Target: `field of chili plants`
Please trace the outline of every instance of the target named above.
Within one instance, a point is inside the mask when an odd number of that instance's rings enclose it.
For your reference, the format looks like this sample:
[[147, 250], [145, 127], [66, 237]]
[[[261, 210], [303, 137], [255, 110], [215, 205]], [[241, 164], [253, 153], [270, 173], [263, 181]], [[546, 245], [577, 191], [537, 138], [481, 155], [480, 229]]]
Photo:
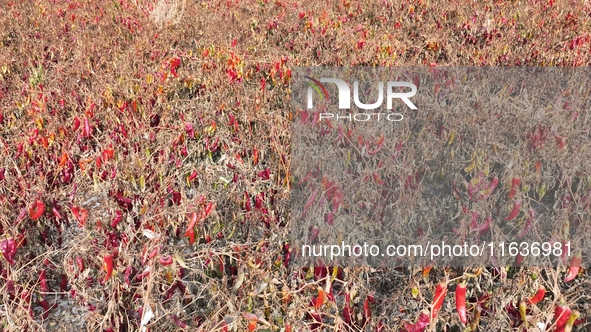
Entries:
[[[291, 175], [292, 68], [328, 66], [589, 66], [591, 59], [591, 5], [586, 1], [549, 0], [495, 1], [441, 1], [339, 0], [335, 1], [209, 0], [4, 0], [0, 2], [0, 260], [0, 330], [5, 331], [463, 331], [587, 331], [590, 326], [590, 279], [574, 257], [563, 267], [418, 267], [414, 268], [326, 266], [295, 268], [292, 263], [290, 196], [293, 186], [302, 180]], [[512, 160], [496, 160], [498, 165], [516, 165], [514, 174], [486, 168], [480, 153], [503, 155], [504, 144], [494, 145], [496, 131], [469, 127], [482, 124], [484, 114], [499, 116], [497, 111], [476, 109], [446, 123], [444, 117], [423, 118], [407, 128], [400, 142], [386, 142], [405, 160], [426, 160], [420, 149], [406, 150], [409, 139], [417, 146], [458, 150], [453, 163], [441, 162], [433, 174], [460, 168], [464, 177], [472, 178], [454, 199], [468, 201], [477, 181], [500, 197], [542, 200], [542, 195], [554, 201], [562, 222], [559, 231], [566, 235], [589, 218], [589, 144], [588, 86], [582, 84], [560, 91], [560, 112], [545, 112], [532, 122], [514, 112], [510, 122], [511, 139], [525, 147], [530, 155], [514, 155]], [[529, 219], [525, 205], [512, 218]]]

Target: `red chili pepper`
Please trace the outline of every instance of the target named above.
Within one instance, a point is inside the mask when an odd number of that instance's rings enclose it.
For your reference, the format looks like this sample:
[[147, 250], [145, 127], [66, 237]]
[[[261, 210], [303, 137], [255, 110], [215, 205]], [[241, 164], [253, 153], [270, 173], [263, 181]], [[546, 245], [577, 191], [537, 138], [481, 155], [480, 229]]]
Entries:
[[253, 150], [253, 161], [254, 165], [257, 165], [259, 160], [259, 155], [258, 151], [256, 147], [254, 147]]
[[464, 281], [456, 286], [455, 294], [456, 302], [456, 309], [458, 313], [460, 320], [463, 324], [467, 324], [466, 309], [466, 282]]
[[564, 279], [564, 282], [568, 282], [572, 280], [577, 276], [580, 269], [581, 264], [582, 260], [582, 256], [581, 252], [577, 252], [573, 258], [571, 260], [569, 267], [569, 269]]
[[109, 147], [104, 150], [102, 154], [104, 161], [108, 161], [114, 157], [114, 151], [112, 147], [112, 144], [109, 144]]
[[66, 164], [68, 160], [68, 156], [65, 152], [63, 153], [62, 154], [62, 155], [60, 159], [59, 164], [60, 167], [64, 167]]
[[45, 211], [45, 205], [43, 201], [39, 200], [37, 200], [29, 210], [29, 215], [32, 220], [36, 220], [42, 216]]
[[524, 228], [523, 229], [518, 235], [520, 238], [528, 234], [531, 229], [533, 226], [533, 222], [536, 215], [536, 213], [534, 209], [530, 208], [528, 211], [528, 216], [525, 222]]
[[162, 255], [159, 260], [160, 264], [164, 266], [167, 266], [172, 264], [173, 260], [171, 255]]
[[194, 169], [188, 178], [188, 182], [189, 180], [190, 182], [194, 180], [195, 180], [195, 177], [196, 179], [198, 173], [197, 173], [196, 169], [195, 171]]
[[509, 221], [514, 219], [519, 213], [519, 212], [521, 205], [521, 200], [515, 200], [514, 203], [512, 210], [508, 216], [504, 218], [505, 221]]
[[534, 305], [538, 303], [544, 299], [546, 291], [545, 287], [542, 285], [540, 285], [535, 295], [527, 301], [531, 304]]
[[508, 196], [509, 199], [511, 199], [515, 196], [516, 192], [517, 189], [520, 184], [520, 178], [514, 178], [516, 177], [512, 178], [512, 183], [510, 192]]
[[314, 305], [315, 309], [319, 309], [324, 303], [326, 299], [326, 296], [324, 291], [320, 286], [318, 289], [318, 295], [314, 302]]
[[80, 121], [78, 117], [76, 116], [72, 125], [72, 130], [70, 131], [75, 131], [79, 128], [80, 124]]
[[14, 265], [15, 264], [14, 257], [15, 256], [17, 247], [16, 242], [13, 238], [11, 238], [0, 242], [0, 252], [10, 265]]
[[207, 218], [213, 211], [216, 205], [215, 202], [208, 202], [205, 209], [205, 216], [204, 214], [203, 219]]
[[365, 298], [363, 308], [364, 313], [363, 318], [364, 323], [363, 325], [367, 324], [371, 319], [371, 310], [369, 304], [370, 300], [369, 296]]
[[55, 304], [52, 306], [51, 307], [45, 299], [43, 299], [39, 301], [39, 303], [43, 308], [44, 310], [43, 319], [45, 319], [47, 318], [49, 314], [49, 310], [50, 310], [58, 304]]
[[197, 222], [200, 218], [200, 214], [196, 213], [198, 212], [193, 212], [191, 215], [191, 220], [186, 230], [185, 235], [191, 230], [193, 230], [193, 229]]
[[92, 129], [90, 125], [88, 117], [85, 117], [84, 120], [83, 136], [86, 137], [90, 137], [90, 136], [92, 133]]
[[74, 215], [78, 221], [81, 227], [84, 225], [87, 219], [88, 213], [86, 209], [78, 207], [72, 207], [71, 210]]
[[115, 217], [111, 223], [110, 226], [113, 228], [115, 228], [122, 219], [122, 211], [118, 210], [115, 213]]
[[76, 259], [76, 261], [78, 268], [80, 272], [84, 271], [85, 267], [84, 261], [82, 257], [80, 256], [79, 255]]
[[404, 325], [404, 330], [408, 332], [422, 332], [426, 329], [430, 322], [429, 314], [427, 312], [423, 311], [419, 316], [419, 317], [416, 323], [412, 324], [408, 323]]
[[[61, 274], [60, 289], [61, 292], [66, 292], [67, 290], [67, 276], [65, 274]], [[62, 296], [63, 298], [63, 293]]]
[[172, 58], [170, 62], [170, 72], [176, 79], [178, 76], [176, 69], [180, 66], [181, 60], [180, 58]]
[[565, 332], [566, 326], [566, 324], [571, 313], [571, 309], [567, 306], [564, 304], [557, 304], [555, 308], [554, 314], [554, 318], [556, 322], [556, 332]]
[[142, 273], [136, 276], [136, 278], [137, 280], [141, 280], [150, 274], [150, 267], [148, 266]]
[[144, 258], [142, 264], [143, 265], [145, 265], [147, 262], [148, 261], [153, 258], [158, 254], [160, 249], [160, 245], [157, 245], [148, 256], [144, 256]]
[[435, 293], [432, 305], [431, 319], [434, 319], [437, 315], [444, 301], [445, 296], [447, 291], [447, 284], [445, 281], [441, 281], [436, 287]]
[[103, 284], [105, 282], [111, 277], [113, 269], [113, 258], [111, 254], [108, 254], [103, 257], [104, 261], [103, 262], [103, 268], [106, 272], [106, 275], [102, 281]]
[[189, 237], [189, 243], [192, 244], [195, 242], [195, 236], [194, 229], [191, 229], [185, 232], [185, 236]]
[[[345, 305], [343, 309], [342, 316], [345, 322], [345, 323], [350, 324], [352, 320], [352, 315], [350, 303], [350, 294], [346, 292], [345, 297]], [[314, 317], [316, 321], [322, 322], [321, 321], [321, 319], [317, 319], [316, 317]], [[320, 318], [319, 314], [318, 318]]]

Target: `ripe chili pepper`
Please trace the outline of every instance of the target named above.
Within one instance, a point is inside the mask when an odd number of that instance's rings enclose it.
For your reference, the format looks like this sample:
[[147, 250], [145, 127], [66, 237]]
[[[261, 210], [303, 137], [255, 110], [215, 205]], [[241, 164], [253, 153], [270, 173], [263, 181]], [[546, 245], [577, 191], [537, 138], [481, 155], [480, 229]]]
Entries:
[[511, 199], [515, 196], [517, 188], [519, 187], [521, 179], [519, 178], [514, 177], [513, 179], [512, 177], [512, 182], [510, 192], [508, 196], [509, 199]]
[[148, 256], [145, 256], [144, 254], [144, 258], [142, 264], [143, 265], [145, 265], [147, 262], [148, 261], [155, 257], [159, 252], [160, 248], [160, 245], [157, 245]]
[[80, 124], [80, 121], [78, 117], [76, 116], [73, 122], [71, 131], [75, 131], [79, 128]]
[[542, 285], [540, 285], [535, 295], [527, 301], [531, 304], [534, 305], [538, 303], [544, 299], [546, 291], [545, 287]]
[[45, 211], [45, 205], [43, 201], [39, 200], [37, 200], [29, 210], [29, 215], [32, 220], [36, 220], [42, 216]]
[[571, 313], [571, 310], [567, 305], [563, 304], [557, 304], [554, 311], [554, 318], [556, 322], [556, 332], [565, 332], [566, 326], [566, 324]]
[[189, 243], [192, 244], [195, 242], [195, 234], [194, 229], [191, 228], [191, 229], [185, 232], [185, 236], [189, 237]]
[[253, 150], [253, 164], [256, 165], [258, 164], [259, 159], [259, 155], [258, 151], [256, 147], [254, 147]]
[[369, 296], [364, 299], [363, 312], [364, 312], [363, 317], [363, 325], [367, 324], [371, 319], [371, 312], [369, 302], [370, 302], [370, 298]]
[[533, 226], [533, 222], [536, 215], [536, 213], [534, 209], [530, 208], [528, 211], [528, 216], [525, 222], [524, 228], [523, 229], [518, 235], [520, 238], [528, 234], [531, 229]]
[[86, 209], [79, 207], [72, 207], [71, 210], [74, 215], [78, 221], [81, 227], [84, 225], [87, 219], [88, 213]]
[[84, 271], [85, 267], [84, 261], [82, 257], [80, 256], [79, 255], [76, 259], [76, 261], [78, 268], [80, 272]]
[[[61, 292], [66, 292], [67, 290], [67, 276], [65, 274], [61, 274], [60, 289]], [[62, 296], [63, 298], [63, 293]]]
[[114, 151], [112, 147], [112, 144], [110, 144], [109, 147], [104, 150], [103, 149], [102, 156], [103, 160], [106, 162], [110, 160], [111, 159], [113, 159], [114, 155]]
[[63, 153], [62, 154], [62, 155], [60, 159], [59, 164], [60, 167], [64, 167], [66, 164], [68, 160], [68, 156], [65, 152]]
[[14, 257], [15, 256], [17, 247], [16, 242], [13, 238], [11, 238], [0, 242], [0, 253], [7, 261], [10, 265], [14, 265], [15, 264]]
[[150, 274], [150, 270], [151, 270], [149, 266], [142, 272], [142, 273], [137, 275], [136, 278], [137, 280], [141, 280]]
[[197, 222], [200, 218], [201, 215], [196, 212], [193, 212], [191, 215], [191, 220], [186, 230], [185, 235], [191, 230], [193, 230], [193, 229]]
[[[345, 293], [345, 305], [343, 309], [342, 316], [346, 324], [351, 324], [352, 318], [352, 312], [350, 304], [351, 297], [349, 293]], [[321, 322], [321, 320], [314, 317], [317, 321]]]
[[422, 271], [422, 276], [424, 280], [428, 280], [431, 269], [432, 271], [433, 266], [431, 265], [424, 267]]
[[460, 320], [463, 324], [467, 324], [466, 309], [466, 282], [464, 281], [456, 286], [455, 294], [456, 302], [456, 309], [458, 313]]
[[572, 280], [577, 276], [580, 269], [581, 264], [582, 260], [582, 254], [578, 251], [573, 258], [571, 260], [569, 267], [569, 269], [564, 279], [564, 282], [568, 282]]
[[105, 277], [102, 281], [102, 283], [106, 282], [111, 276], [112, 275], [113, 267], [113, 258], [111, 254], [106, 254], [108, 255], [104, 255], [103, 260], [104, 258], [103, 264], [103, 268], [106, 272], [106, 276]]
[[514, 219], [519, 213], [519, 212], [521, 205], [521, 200], [515, 200], [514, 203], [512, 210], [508, 216], [504, 218], [505, 221], [509, 221]]
[[216, 205], [215, 202], [208, 202], [207, 206], [206, 204], [204, 219], [208, 217], [213, 211]]
[[173, 260], [171, 255], [162, 255], [159, 260], [160, 264], [164, 265], [162, 266], [167, 266], [172, 264]]
[[315, 309], [319, 309], [324, 303], [326, 299], [326, 296], [324, 291], [320, 286], [318, 289], [318, 295], [314, 302], [314, 305]]
[[115, 217], [111, 223], [110, 226], [113, 228], [115, 228], [122, 219], [122, 212], [121, 210], [117, 210], [115, 213]]
[[90, 137], [90, 136], [92, 133], [92, 129], [90, 125], [88, 117], [85, 117], [84, 120], [83, 136], [86, 137]]
[[432, 305], [431, 319], [434, 319], [437, 315], [443, 303], [447, 290], [447, 284], [445, 281], [441, 281], [436, 287], [435, 293]]
[[430, 322], [429, 314], [424, 311], [419, 315], [419, 317], [416, 323], [412, 324], [408, 323], [404, 325], [404, 330], [410, 332], [422, 332], [426, 329]]
[[180, 66], [181, 60], [180, 58], [172, 58], [170, 62], [170, 72], [176, 79], [178, 76], [176, 69]]

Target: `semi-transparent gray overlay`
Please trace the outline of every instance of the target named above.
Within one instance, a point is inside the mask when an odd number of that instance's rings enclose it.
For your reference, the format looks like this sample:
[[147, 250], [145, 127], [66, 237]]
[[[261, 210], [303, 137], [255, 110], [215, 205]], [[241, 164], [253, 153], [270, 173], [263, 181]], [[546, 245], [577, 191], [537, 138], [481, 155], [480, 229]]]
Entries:
[[298, 266], [320, 265], [361, 266], [551, 266], [575, 264], [581, 254], [583, 267], [589, 260], [591, 217], [591, 163], [590, 104], [591, 70], [584, 68], [504, 67], [298, 67], [292, 74], [292, 125], [291, 192], [292, 263]]

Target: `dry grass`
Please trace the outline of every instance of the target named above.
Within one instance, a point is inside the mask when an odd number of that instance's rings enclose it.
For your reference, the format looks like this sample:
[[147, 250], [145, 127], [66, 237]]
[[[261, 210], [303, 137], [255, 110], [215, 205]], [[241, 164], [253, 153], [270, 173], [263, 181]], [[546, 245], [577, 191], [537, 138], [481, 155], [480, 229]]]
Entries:
[[[87, 331], [138, 331], [149, 306], [155, 315], [147, 324], [152, 331], [244, 331], [255, 325], [258, 331], [359, 330], [396, 330], [417, 319], [421, 310], [429, 309], [436, 283], [443, 279], [468, 278], [470, 309], [479, 297], [482, 311], [477, 324], [474, 310], [469, 315], [471, 330], [515, 330], [521, 319], [507, 305], [530, 297], [542, 283], [550, 294], [527, 313], [529, 322], [552, 324], [555, 305], [561, 300], [588, 318], [588, 278], [583, 274], [570, 283], [562, 282], [564, 271], [532, 268], [484, 269], [477, 277], [468, 277], [473, 269], [435, 268], [424, 278], [420, 269], [348, 268], [322, 273], [321, 269], [302, 271], [285, 264], [290, 228], [290, 71], [293, 66], [348, 65], [532, 65], [583, 66], [589, 65], [589, 5], [574, 1], [469, 2], [393, 2], [385, 1], [289, 2], [260, 0], [138, 3], [134, 1], [3, 1], [0, 22], [0, 163], [4, 176], [0, 183], [0, 233], [19, 242], [13, 266], [2, 260], [0, 275], [0, 327], [7, 331], [45, 330], [55, 309], [44, 319], [40, 309], [50, 294], [63, 295], [83, 308]], [[430, 330], [464, 330], [455, 315], [452, 280], [444, 305]], [[185, 235], [192, 213], [204, 212], [209, 202], [216, 205], [209, 215], [196, 223], [194, 244]], [[27, 211], [38, 198], [46, 205], [42, 216], [33, 220]], [[319, 295], [319, 287], [332, 290], [334, 296], [314, 306], [310, 302]], [[114, 256], [114, 270], [108, 281], [102, 264], [106, 255]], [[71, 209], [84, 208], [88, 215], [82, 225]], [[117, 225], [110, 225], [120, 211], [122, 217]], [[343, 312], [347, 306], [351, 312], [351, 324]], [[85, 262], [83, 270], [77, 262], [78, 256]], [[151, 239], [146, 229], [160, 236]], [[576, 328], [587, 329], [586, 320]], [[47, 283], [39, 277], [44, 269]]]

